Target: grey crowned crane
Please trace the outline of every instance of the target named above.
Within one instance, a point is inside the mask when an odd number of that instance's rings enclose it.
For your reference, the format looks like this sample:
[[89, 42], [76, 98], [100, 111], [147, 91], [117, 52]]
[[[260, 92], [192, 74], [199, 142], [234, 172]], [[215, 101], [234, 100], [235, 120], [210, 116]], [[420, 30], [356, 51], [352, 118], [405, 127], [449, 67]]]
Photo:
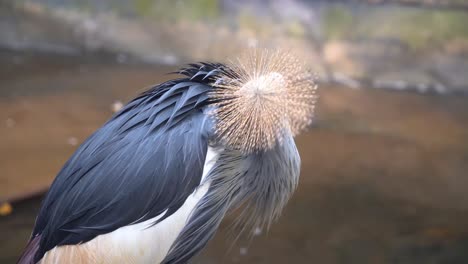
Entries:
[[207, 63], [191, 64], [179, 72], [183, 77], [154, 86], [127, 104], [80, 146], [59, 172], [44, 199], [29, 242], [18, 263], [186, 263], [205, 246], [214, 235], [225, 215], [234, 210], [240, 210], [236, 223], [244, 230], [270, 226], [279, 215], [298, 184], [300, 159], [293, 137], [307, 128], [312, 122], [316, 98], [316, 86], [311, 75], [297, 59], [285, 52], [255, 51], [231, 63]]

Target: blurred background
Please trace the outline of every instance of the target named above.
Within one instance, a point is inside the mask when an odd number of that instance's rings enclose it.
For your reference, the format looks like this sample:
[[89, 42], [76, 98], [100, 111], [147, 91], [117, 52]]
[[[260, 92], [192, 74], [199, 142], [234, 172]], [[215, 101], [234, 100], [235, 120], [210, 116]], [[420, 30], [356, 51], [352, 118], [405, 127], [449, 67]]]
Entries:
[[58, 171], [77, 146], [110, 117], [116, 109], [149, 86], [174, 77], [166, 74], [189, 62], [204, 60], [224, 61], [251, 47], [282, 48], [298, 54], [316, 73], [320, 97], [315, 128], [296, 139], [303, 160], [300, 186], [280, 219], [269, 232], [258, 229], [252, 241], [241, 239], [233, 245], [233, 236], [227, 232], [231, 219], [226, 220], [215, 238], [193, 263], [284, 263], [357, 264], [468, 263], [468, 1], [462, 0], [277, 0], [195, 0], [191, 1], [151, 0], [80, 0], [0, 0], [0, 263], [15, 263], [30, 234], [42, 196]]

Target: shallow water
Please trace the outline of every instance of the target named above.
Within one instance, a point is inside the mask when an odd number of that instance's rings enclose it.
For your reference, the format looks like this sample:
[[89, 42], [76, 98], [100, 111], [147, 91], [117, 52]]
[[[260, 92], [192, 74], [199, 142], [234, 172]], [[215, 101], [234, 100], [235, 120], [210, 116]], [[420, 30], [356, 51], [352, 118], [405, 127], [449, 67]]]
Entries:
[[[223, 223], [221, 230], [195, 263], [399, 263], [468, 263], [468, 126], [468, 97], [445, 96], [441, 97], [376, 90], [355, 90], [324, 86], [320, 91], [316, 127], [296, 140], [303, 160], [300, 186], [278, 223], [274, 224], [268, 234], [264, 230], [251, 241], [241, 239], [233, 245], [233, 236], [228, 231], [230, 219]], [[171, 78], [163, 73], [174, 70], [166, 67], [118, 64], [108, 60], [15, 54], [2, 52], [0, 58], [0, 200], [21, 198], [25, 194], [46, 188], [57, 172], [79, 143], [111, 116], [111, 104], [117, 100], [125, 102], [149, 85]], [[39, 198], [13, 204], [13, 214], [0, 218], [0, 263], [14, 263], [30, 233], [39, 204]]]

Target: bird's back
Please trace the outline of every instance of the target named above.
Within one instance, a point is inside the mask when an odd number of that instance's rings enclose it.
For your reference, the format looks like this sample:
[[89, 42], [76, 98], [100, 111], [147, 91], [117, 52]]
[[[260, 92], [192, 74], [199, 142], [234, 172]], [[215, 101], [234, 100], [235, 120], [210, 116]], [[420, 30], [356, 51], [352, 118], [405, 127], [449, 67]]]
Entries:
[[59, 172], [44, 200], [38, 215], [30, 243], [20, 263], [37, 262], [52, 248], [70, 245], [85, 244], [99, 236], [101, 242], [104, 234], [111, 234], [116, 239], [132, 241], [132, 236], [121, 236], [129, 230], [155, 229], [150, 227], [174, 215], [188, 200], [200, 184], [202, 176], [211, 124], [204, 112], [204, 107], [208, 101], [207, 92], [211, 89], [207, 84], [209, 80], [203, 72], [213, 70], [215, 66], [207, 65], [196, 65], [184, 70], [188, 77], [164, 83], [150, 89], [132, 101], [82, 144]]

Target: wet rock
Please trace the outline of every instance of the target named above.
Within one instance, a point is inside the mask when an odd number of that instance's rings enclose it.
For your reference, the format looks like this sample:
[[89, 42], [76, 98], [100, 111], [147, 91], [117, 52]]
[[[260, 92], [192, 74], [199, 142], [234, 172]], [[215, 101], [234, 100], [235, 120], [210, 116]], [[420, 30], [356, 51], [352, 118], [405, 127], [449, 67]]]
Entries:
[[468, 94], [468, 57], [464, 56], [446, 56], [439, 54], [430, 57], [426, 62], [431, 73], [442, 82], [446, 84], [449, 92], [456, 92], [461, 93]]
[[421, 93], [430, 93], [443, 94], [448, 92], [448, 88], [444, 84], [440, 83], [437, 79], [432, 77], [430, 74], [425, 72], [420, 69], [402, 67], [401, 69], [384, 72], [381, 72], [374, 75], [372, 82], [372, 87], [377, 88], [383, 89], [398, 90], [406, 90], [415, 91]]

